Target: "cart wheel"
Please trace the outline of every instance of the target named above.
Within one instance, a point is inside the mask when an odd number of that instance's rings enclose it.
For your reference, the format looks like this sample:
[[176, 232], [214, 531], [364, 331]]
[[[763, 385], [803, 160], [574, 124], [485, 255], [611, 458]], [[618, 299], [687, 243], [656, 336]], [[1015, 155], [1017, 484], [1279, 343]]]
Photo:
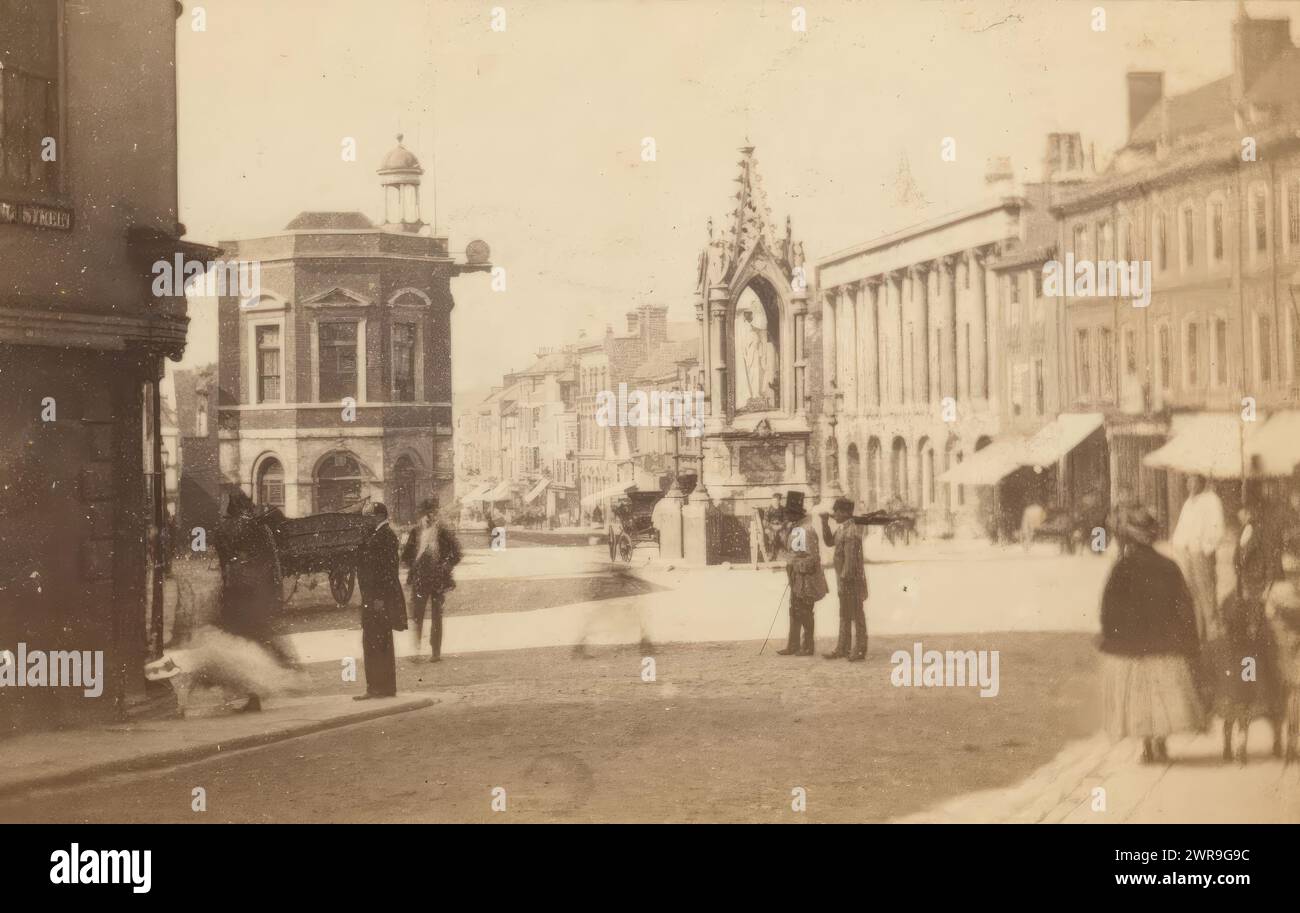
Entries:
[[353, 593], [355, 581], [355, 575], [352, 569], [336, 570], [329, 573], [330, 590], [338, 606], [342, 607], [348, 604]]
[[616, 560], [617, 555], [617, 538], [612, 528], [609, 528], [607, 532], [607, 541], [610, 561]]
[[625, 562], [630, 563], [632, 557], [633, 545], [630, 536], [624, 532], [618, 539], [618, 548], [619, 558]]

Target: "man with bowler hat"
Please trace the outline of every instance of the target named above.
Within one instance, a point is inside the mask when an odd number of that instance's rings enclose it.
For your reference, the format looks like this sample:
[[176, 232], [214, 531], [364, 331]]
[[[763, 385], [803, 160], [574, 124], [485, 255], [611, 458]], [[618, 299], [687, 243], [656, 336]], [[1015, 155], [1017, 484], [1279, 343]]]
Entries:
[[818, 535], [804, 506], [804, 493], [792, 490], [786, 497], [785, 511], [791, 526], [787, 542], [787, 570], [790, 598], [790, 626], [786, 649], [776, 651], [778, 655], [812, 656], [814, 652], [814, 604], [828, 593], [828, 587], [822, 567]]
[[452, 571], [462, 558], [461, 548], [453, 532], [437, 519], [438, 501], [434, 498], [426, 498], [419, 505], [420, 518], [409, 534], [402, 553], [402, 562], [408, 566], [408, 583], [411, 589], [411, 616], [417, 647], [419, 642], [426, 606], [430, 613], [431, 662], [440, 662], [442, 635], [442, 615], [446, 591], [455, 587]]
[[[853, 522], [853, 500], [840, 496], [833, 504], [833, 517], [837, 525], [832, 534], [826, 513], [821, 514], [823, 535], [834, 544], [834, 558], [839, 604], [839, 637], [835, 651], [823, 655], [828, 659], [847, 658], [851, 661], [861, 661], [866, 657], [867, 635], [864, 603], [867, 595], [867, 586], [862, 541], [862, 528]], [[856, 648], [852, 645], [856, 628]]]

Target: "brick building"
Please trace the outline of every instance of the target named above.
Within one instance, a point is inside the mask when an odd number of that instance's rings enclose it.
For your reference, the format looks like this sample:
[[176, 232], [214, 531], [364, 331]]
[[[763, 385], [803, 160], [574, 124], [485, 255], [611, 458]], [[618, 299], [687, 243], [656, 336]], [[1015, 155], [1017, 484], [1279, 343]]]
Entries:
[[412, 520], [418, 499], [433, 492], [451, 500], [453, 475], [450, 312], [453, 305], [450, 281], [464, 272], [489, 270], [485, 245], [474, 243], [467, 263], [453, 260], [446, 237], [437, 237], [421, 218], [419, 194], [421, 165], [400, 143], [384, 160], [378, 172], [385, 194], [385, 217], [379, 226], [359, 212], [304, 212], [291, 221], [280, 235], [223, 243], [230, 259], [260, 263], [260, 293], [245, 299], [233, 294], [219, 297], [219, 460], [224, 483], [241, 487], [259, 504], [278, 507], [291, 516], [346, 509], [368, 499], [385, 501], [399, 523]]

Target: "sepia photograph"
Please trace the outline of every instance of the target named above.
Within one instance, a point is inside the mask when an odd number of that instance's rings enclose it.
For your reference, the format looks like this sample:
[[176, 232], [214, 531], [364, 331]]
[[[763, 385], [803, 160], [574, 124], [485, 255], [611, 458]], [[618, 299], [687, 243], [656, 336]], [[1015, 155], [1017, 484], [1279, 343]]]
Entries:
[[[470, 824], [855, 824], [897, 852], [966, 842], [958, 825], [1099, 824], [1086, 871], [1097, 884], [1250, 885], [1256, 838], [1216, 827], [1300, 824], [1300, 3], [1269, 0], [0, 0], [0, 830], [58, 824], [24, 880], [161, 895], [164, 845], [202, 839], [203, 825]], [[1081, 829], [1008, 830], [1008, 839], [1042, 853]], [[123, 843], [91, 825], [151, 825]], [[1203, 826], [1161, 838], [1133, 825]], [[273, 856], [281, 839], [269, 830], [247, 838]]]

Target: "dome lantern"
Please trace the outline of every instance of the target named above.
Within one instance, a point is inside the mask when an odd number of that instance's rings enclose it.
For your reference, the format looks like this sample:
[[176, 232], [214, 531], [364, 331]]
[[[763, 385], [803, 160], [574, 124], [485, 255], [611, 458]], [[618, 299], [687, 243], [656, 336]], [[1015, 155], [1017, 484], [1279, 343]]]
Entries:
[[385, 204], [384, 223], [386, 227], [394, 227], [407, 232], [418, 232], [425, 223], [421, 220], [419, 191], [423, 170], [417, 158], [402, 143], [403, 135], [398, 133], [397, 138], [398, 145], [385, 156], [377, 172], [384, 190]]

